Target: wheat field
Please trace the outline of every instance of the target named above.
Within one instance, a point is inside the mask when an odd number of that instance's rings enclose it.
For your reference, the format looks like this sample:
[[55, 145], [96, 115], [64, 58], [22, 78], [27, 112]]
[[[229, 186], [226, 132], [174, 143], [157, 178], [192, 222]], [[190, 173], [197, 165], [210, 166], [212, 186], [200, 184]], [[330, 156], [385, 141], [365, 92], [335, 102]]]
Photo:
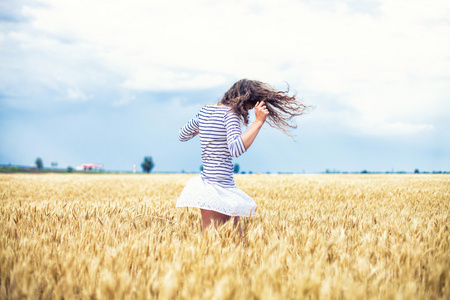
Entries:
[[202, 232], [199, 210], [191, 208], [175, 209], [175, 201], [188, 179], [196, 175], [170, 174], [70, 174], [12, 175], [2, 174], [0, 178], [0, 299], [301, 299], [450, 299], [450, 175], [236, 175], [236, 184], [258, 203], [257, 217], [241, 219], [237, 229], [233, 229], [230, 222], [219, 228]]

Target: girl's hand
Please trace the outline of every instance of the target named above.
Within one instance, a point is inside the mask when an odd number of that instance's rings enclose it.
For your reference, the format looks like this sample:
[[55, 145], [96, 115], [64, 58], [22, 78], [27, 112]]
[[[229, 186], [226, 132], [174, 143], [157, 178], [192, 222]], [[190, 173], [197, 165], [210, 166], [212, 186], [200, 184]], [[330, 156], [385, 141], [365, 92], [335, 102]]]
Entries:
[[254, 108], [255, 108], [255, 113], [256, 121], [263, 123], [265, 122], [266, 118], [269, 114], [269, 112], [266, 106], [265, 105], [264, 101], [260, 101], [262, 102], [257, 102]]
[[242, 140], [246, 149], [248, 149], [251, 145], [259, 132], [260, 128], [261, 128], [265, 121], [267, 116], [269, 115], [269, 111], [265, 105], [264, 101], [260, 101], [262, 102], [257, 102], [254, 108], [255, 108], [255, 113], [256, 119], [250, 127], [245, 133], [241, 135]]

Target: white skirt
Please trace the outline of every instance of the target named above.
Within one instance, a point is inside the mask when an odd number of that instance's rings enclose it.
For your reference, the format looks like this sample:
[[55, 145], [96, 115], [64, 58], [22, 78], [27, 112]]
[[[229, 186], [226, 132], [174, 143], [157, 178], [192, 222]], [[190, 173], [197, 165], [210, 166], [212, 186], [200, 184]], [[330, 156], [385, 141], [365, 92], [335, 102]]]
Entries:
[[176, 203], [176, 207], [194, 207], [208, 210], [212, 210], [230, 216], [241, 216], [248, 217], [256, 215], [256, 204], [253, 199], [237, 187], [231, 188], [226, 188], [216, 185], [207, 183], [202, 180], [200, 176], [198, 176], [190, 179], [187, 183]]

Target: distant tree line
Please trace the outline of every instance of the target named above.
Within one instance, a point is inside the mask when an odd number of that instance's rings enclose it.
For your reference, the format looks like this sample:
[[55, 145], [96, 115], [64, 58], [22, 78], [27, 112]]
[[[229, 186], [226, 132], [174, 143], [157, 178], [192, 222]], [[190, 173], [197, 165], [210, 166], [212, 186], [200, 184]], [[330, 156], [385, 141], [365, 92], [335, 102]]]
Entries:
[[[354, 172], [342, 171], [326, 169], [323, 173], [328, 174], [409, 174], [413, 173], [416, 174], [446, 174], [450, 173], [449, 171], [434, 170], [432, 171], [420, 171], [417, 167], [413, 172], [401, 171], [388, 171], [384, 172], [376, 171], [369, 171], [365, 169], [359, 172], [358, 171]], [[51, 171], [62, 172], [74, 172], [75, 170], [73, 167], [69, 166], [66, 170], [56, 169], [59, 163], [55, 162], [51, 162], [51, 166], [53, 169], [44, 169], [44, 163], [41, 157], [37, 157], [35, 161], [35, 165], [36, 169], [32, 172], [40, 171], [51, 172]], [[22, 166], [13, 166], [9, 165], [0, 165], [0, 172], [25, 172], [32, 171], [33, 168]], [[141, 164], [142, 169], [144, 173], [150, 173], [153, 169], [155, 165], [153, 160], [151, 156], [145, 156], [144, 160]], [[241, 171], [240, 165], [236, 163], [233, 166], [233, 172], [236, 174], [253, 174], [252, 170], [247, 172]], [[278, 174], [295, 174], [306, 173], [303, 169], [301, 172], [275, 172]], [[203, 171], [203, 165], [200, 166], [200, 171]], [[265, 174], [270, 174], [270, 172], [265, 172]], [[185, 173], [184, 169], [181, 173]], [[260, 174], [259, 172], [256, 174]]]

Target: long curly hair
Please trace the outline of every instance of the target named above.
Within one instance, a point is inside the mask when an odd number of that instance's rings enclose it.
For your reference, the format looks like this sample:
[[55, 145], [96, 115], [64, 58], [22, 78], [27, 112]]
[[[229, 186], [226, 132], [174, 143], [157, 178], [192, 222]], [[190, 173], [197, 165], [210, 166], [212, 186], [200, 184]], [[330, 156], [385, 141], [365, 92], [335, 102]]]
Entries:
[[242, 79], [238, 81], [227, 91], [218, 103], [231, 107], [232, 111], [238, 115], [247, 127], [249, 120], [248, 109], [254, 107], [257, 102], [264, 101], [269, 113], [267, 117], [267, 121], [269, 125], [280, 130], [289, 135], [288, 128], [296, 128], [296, 125], [289, 123], [293, 117], [302, 115], [308, 107], [302, 103], [294, 96], [288, 96], [289, 90], [285, 91], [280, 91], [265, 83], [259, 81], [246, 79]]

